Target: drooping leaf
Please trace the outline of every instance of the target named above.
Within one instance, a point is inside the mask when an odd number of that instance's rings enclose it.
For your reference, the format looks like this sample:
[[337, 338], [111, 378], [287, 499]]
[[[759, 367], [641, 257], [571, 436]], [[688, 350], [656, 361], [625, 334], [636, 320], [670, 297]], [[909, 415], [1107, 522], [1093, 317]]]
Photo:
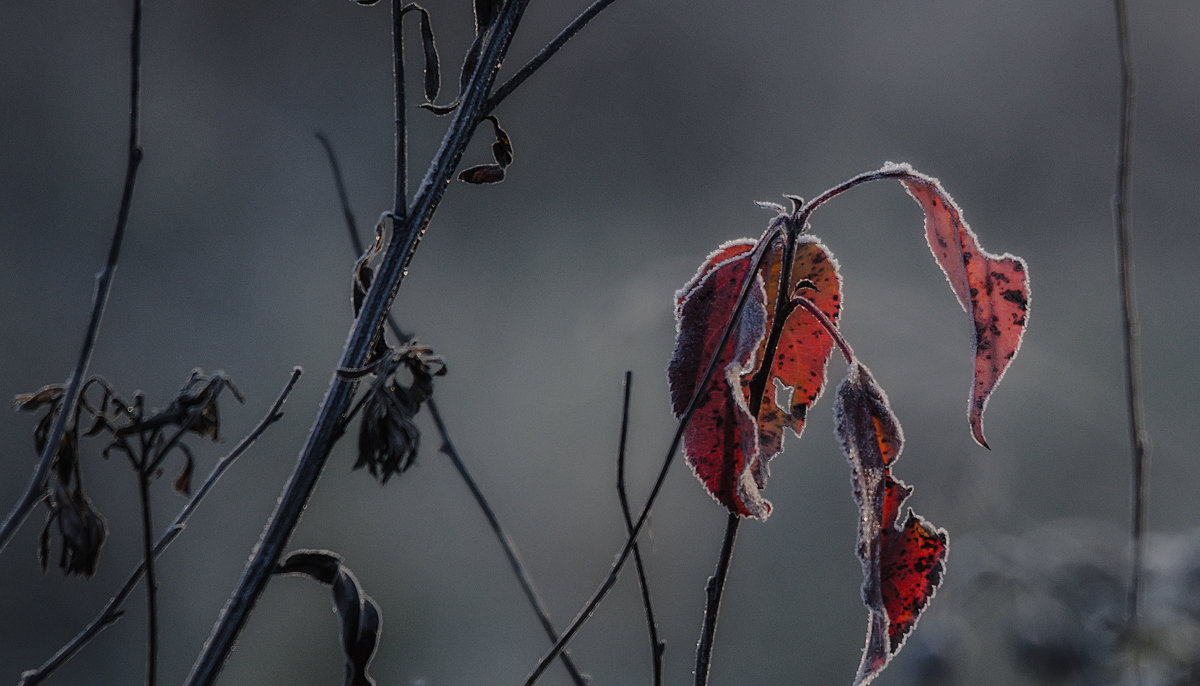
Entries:
[[276, 567], [275, 574], [297, 573], [305, 575], [331, 587], [334, 606], [339, 618], [342, 649], [345, 660], [344, 686], [373, 686], [376, 682], [368, 673], [369, 664], [376, 651], [382, 624], [380, 608], [376, 602], [364, 592], [359, 582], [337, 553], [325, 550], [297, 550], [287, 555]]
[[483, 184], [498, 183], [504, 179], [507, 166], [511, 164], [514, 158], [512, 142], [506, 131], [499, 125], [498, 119], [491, 114], [484, 118], [492, 124], [495, 139], [491, 147], [495, 163], [477, 165], [464, 170], [458, 176], [459, 180], [473, 184]]
[[[810, 313], [797, 308], [789, 314], [782, 329], [763, 396], [759, 416], [761, 450], [765, 458], [759, 461], [763, 466], [782, 450], [784, 427], [790, 428], [798, 437], [802, 434], [808, 410], [823, 392], [826, 380], [826, 367], [832, 351], [833, 340], [829, 333]], [[797, 240], [790, 277], [791, 282], [786, 298], [801, 294], [816, 305], [833, 323], [837, 322], [841, 304], [841, 281], [836, 260], [816, 237], [801, 235]], [[768, 252], [761, 273], [765, 283], [769, 331], [774, 323], [775, 307], [781, 275], [782, 247], [776, 247]], [[776, 401], [777, 384], [791, 390], [790, 405], [782, 409]], [[758, 353], [759, 360], [766, 354], [767, 342], [765, 338]]]
[[913, 489], [891, 476], [890, 469], [900, 454], [903, 442], [902, 432], [884, 393], [864, 365], [855, 362], [837, 389], [835, 404], [835, 428], [845, 454], [852, 467], [853, 492], [860, 509], [857, 551], [863, 571], [862, 597], [870, 613], [866, 644], [854, 684], [858, 686], [872, 681], [899, 650], [940, 583], [947, 551], [947, 535], [910, 511], [902, 526], [896, 527], [899, 510]]
[[906, 190], [921, 206], [925, 215], [925, 230], [928, 243], [961, 305], [973, 321], [975, 342], [975, 360], [974, 379], [968, 410], [968, 415], [973, 437], [981, 446], [988, 447], [983, 432], [982, 417], [989, 397], [1018, 351], [1026, 326], [1030, 294], [1026, 264], [1022, 259], [1011, 254], [995, 255], [983, 250], [975, 234], [962, 218], [962, 212], [936, 179], [919, 173], [905, 165], [892, 165], [905, 173], [899, 177]]
[[[724, 244], [708, 258], [693, 279], [676, 294], [677, 339], [675, 351], [668, 367], [668, 379], [675, 416], [683, 417], [693, 397], [698, 394], [696, 409], [683, 435], [686, 461], [712, 496], [732, 513], [764, 519], [770, 514], [771, 504], [762, 498], [754, 476], [758, 457], [758, 431], [742, 387], [743, 379], [754, 370], [756, 352], [766, 331], [765, 295], [760, 276], [749, 275], [755, 280], [729, 340], [718, 350], [722, 335], [736, 308], [738, 299], [753, 260], [754, 242], [745, 240]], [[717, 359], [716, 371], [705, 388], [697, 389], [714, 355]]]

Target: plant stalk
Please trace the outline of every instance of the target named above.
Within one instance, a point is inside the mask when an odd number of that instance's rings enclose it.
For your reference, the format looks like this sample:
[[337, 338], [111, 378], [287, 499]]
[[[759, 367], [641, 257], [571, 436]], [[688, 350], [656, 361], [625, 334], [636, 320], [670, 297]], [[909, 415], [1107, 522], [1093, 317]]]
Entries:
[[353, 398], [356, 383], [339, 375], [336, 370], [362, 368], [411, 260], [482, 115], [481, 110], [528, 0], [509, 0], [503, 5], [493, 30], [439, 148], [420, 185], [410, 213], [402, 223], [393, 213], [383, 219], [395, 229], [351, 331], [308, 439], [253, 555], [186, 681], [189, 686], [209, 685], [215, 681], [252, 609], [265, 588], [317, 482], [333, 444], [341, 432], [342, 419]]

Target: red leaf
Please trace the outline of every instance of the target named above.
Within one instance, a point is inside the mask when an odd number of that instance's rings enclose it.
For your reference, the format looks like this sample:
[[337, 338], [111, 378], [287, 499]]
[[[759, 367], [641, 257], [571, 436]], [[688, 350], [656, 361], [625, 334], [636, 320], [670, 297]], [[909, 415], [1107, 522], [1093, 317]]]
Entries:
[[947, 537], [944, 531], [933, 527], [910, 511], [902, 527], [896, 527], [900, 507], [912, 491], [911, 487], [893, 478], [889, 472], [902, 450], [903, 435], [885, 395], [864, 365], [855, 362], [837, 390], [835, 409], [836, 431], [852, 470], [854, 494], [860, 510], [857, 551], [863, 571], [862, 597], [869, 611], [868, 635], [854, 686], [867, 684], [881, 671], [900, 648], [940, 583], [947, 551]]
[[767, 328], [763, 286], [757, 274], [735, 328], [725, 345], [718, 351], [718, 344], [734, 310], [753, 258], [753, 242], [737, 241], [724, 245], [711, 255], [695, 276], [677, 295], [677, 346], [668, 368], [668, 378], [675, 415], [684, 415], [711, 360], [717, 355], [717, 371], [697, 399], [697, 407], [684, 433], [685, 459], [712, 496], [729, 510], [743, 516], [768, 517], [771, 505], [761, 497], [754, 476], [758, 457], [758, 432], [741, 387], [743, 378], [754, 370], [756, 352]]
[[976, 352], [974, 379], [968, 414], [973, 437], [981, 446], [988, 447], [982, 429], [982, 416], [990, 395], [1019, 349], [1027, 321], [1027, 311], [1030, 295], [1026, 265], [1022, 259], [1007, 253], [997, 256], [982, 249], [975, 234], [963, 220], [961, 211], [937, 179], [920, 174], [905, 165], [896, 168], [908, 172], [899, 178], [907, 191], [921, 206], [925, 215], [925, 230], [928, 243], [963, 308], [973, 320]]
[[[826, 380], [826, 367], [832, 351], [833, 339], [825, 329], [809, 312], [798, 307], [789, 314], [782, 330], [763, 397], [759, 415], [761, 451], [765, 458], [759, 462], [763, 465], [782, 450], [783, 428], [788, 427], [799, 437], [803, 430], [808, 409], [823, 392]], [[790, 278], [789, 298], [799, 293], [815, 304], [835, 324], [840, 313], [841, 280], [837, 262], [819, 240], [811, 236], [801, 235], [797, 241]], [[769, 332], [774, 323], [775, 303], [778, 297], [782, 251], [781, 246], [769, 251], [761, 272], [765, 282]], [[776, 401], [776, 381], [791, 389], [790, 406], [786, 409], [779, 407]], [[767, 342], [765, 337], [757, 356], [761, 359], [766, 353]]]

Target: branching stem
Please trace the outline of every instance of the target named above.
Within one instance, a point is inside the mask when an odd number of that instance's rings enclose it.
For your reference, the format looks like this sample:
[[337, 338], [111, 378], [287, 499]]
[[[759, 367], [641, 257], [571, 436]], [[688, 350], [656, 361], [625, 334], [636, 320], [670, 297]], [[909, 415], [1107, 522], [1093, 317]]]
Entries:
[[[666, 645], [659, 637], [657, 624], [652, 606], [649, 588], [639, 546], [635, 543], [633, 550], [635, 565], [647, 623], [648, 634], [651, 646], [653, 681], [654, 686], [660, 686], [662, 682], [662, 657], [665, 651]], [[633, 533], [633, 523], [626, 490], [625, 462], [630, 406], [630, 399], [632, 372], [627, 370], [624, 377], [624, 389], [618, 458], [617, 490], [623, 517], [626, 525], [627, 536]]]
[[[298, 366], [293, 371], [286, 385], [266, 415], [254, 429], [235, 446], [233, 450], [220, 460], [177, 516], [174, 522], [158, 540], [149, 559], [156, 558], [182, 533], [189, 518], [220, 478], [269, 426], [283, 417], [281, 409], [302, 373]], [[120, 618], [122, 612], [119, 608], [134, 589], [146, 571], [146, 562], [144, 558], [130, 575], [120, 590], [115, 594], [90, 623], [40, 667], [24, 672], [19, 686], [33, 686], [41, 682], [69, 660], [102, 630]]]

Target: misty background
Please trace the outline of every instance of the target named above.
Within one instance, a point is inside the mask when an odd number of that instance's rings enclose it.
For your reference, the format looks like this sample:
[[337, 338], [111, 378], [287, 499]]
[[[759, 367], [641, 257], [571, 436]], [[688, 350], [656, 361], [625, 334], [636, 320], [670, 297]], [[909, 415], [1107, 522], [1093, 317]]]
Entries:
[[[927, 616], [878, 684], [911, 684], [937, 655], [957, 659], [954, 682], [1026, 683], [1012, 656], [1011, 596], [979, 592], [1000, 551], [1023, 550], [1003, 564], [1015, 595], [1068, 547], [1103, 549], [1114, 574], [1123, 576], [1130, 475], [1111, 208], [1119, 99], [1114, 13], [1108, 3], [617, 2], [495, 111], [516, 149], [502, 185], [451, 185], [405, 278], [392, 313], [448, 362], [434, 392], [454, 442], [507, 528], [560, 627], [600, 583], [625, 535], [614, 486], [623, 371], [634, 372], [628, 470], [631, 501], [643, 501], [673, 433], [664, 372], [674, 341], [673, 294], [721, 241], [760, 234], [770, 217], [754, 201], [813, 195], [856, 174], [901, 160], [941, 180], [988, 251], [1025, 257], [1032, 281], [1031, 319], [1022, 350], [992, 398], [985, 421], [991, 452], [972, 443], [965, 416], [971, 371], [970, 326], [923, 241], [920, 210], [895, 182], [861, 186], [817, 211], [811, 226], [839, 259], [846, 287], [842, 331], [888, 393], [908, 440], [895, 474], [917, 489], [908, 504], [951, 536], [947, 576]], [[229, 373], [247, 401], [222, 403], [223, 445], [194, 442], [198, 478], [264, 415], [295, 364], [307, 370], [278, 422], [224, 478], [159, 563], [162, 682], [181, 682], [233, 588], [293, 465], [351, 326], [351, 251], [329, 167], [313, 132], [323, 131], [336, 147], [362, 231], [391, 205], [393, 165], [390, 18], [387, 7], [325, 2], [149, 2], [144, 12], [142, 163], [121, 262], [91, 368], [127, 394], [143, 389], [149, 406], [164, 406], [194, 367]], [[0, 397], [64, 381], [75, 362], [116, 216], [127, 147], [129, 7], [107, 3], [0, 4]], [[425, 414], [417, 466], [384, 486], [354, 470], [354, 433], [338, 444], [290, 546], [336, 549], [384, 611], [382, 642], [371, 671], [383, 685], [519, 684], [549, 644]], [[1189, 444], [1198, 406], [1197, 219], [1200, 215], [1200, 4], [1150, 1], [1130, 7], [1137, 86], [1132, 208], [1147, 423], [1154, 444], [1149, 527], [1188, 550], [1200, 511], [1200, 464]], [[829, 397], [814, 406], [802, 441], [790, 435], [765, 492], [776, 508], [768, 521], [743, 524], [719, 621], [712, 684], [849, 683], [866, 632], [848, 467], [833, 437]], [[111, 528], [96, 577], [86, 581], [39, 569], [35, 554], [45, 508], [37, 509], [0, 558], [0, 680], [40, 664], [91, 619], [140, 559], [136, 477], [124, 459], [102, 460], [98, 444], [83, 442], [84, 485]], [[666, 650], [666, 684], [689, 682], [707, 578], [715, 563], [726, 516], [677, 459], [642, 541]], [[296, 576], [272, 581], [223, 673], [223, 683], [338, 683], [342, 667], [328, 589]], [[631, 569], [570, 646], [576, 662], [600, 684], [649, 683], [650, 647]], [[134, 683], [143, 677], [146, 601], [140, 588], [125, 605], [126, 614], [57, 674], [53, 683]], [[0, 505], [6, 513], [25, 487], [34, 465], [33, 414], [0, 413]], [[452, 97], [473, 21], [466, 1], [428, 3], [443, 63], [444, 101]], [[509, 76], [585, 6], [584, 2], [531, 3], [500, 76]], [[410, 189], [414, 191], [448, 121], [413, 108], [410, 116]], [[178, 465], [171, 460], [154, 496], [156, 527], [165, 527], [185, 501], [168, 487]], [[410, 25], [409, 95], [421, 92], [416, 18]], [[486, 126], [469, 149], [462, 166], [491, 161]], [[539, 683], [569, 683], [557, 664]]]

